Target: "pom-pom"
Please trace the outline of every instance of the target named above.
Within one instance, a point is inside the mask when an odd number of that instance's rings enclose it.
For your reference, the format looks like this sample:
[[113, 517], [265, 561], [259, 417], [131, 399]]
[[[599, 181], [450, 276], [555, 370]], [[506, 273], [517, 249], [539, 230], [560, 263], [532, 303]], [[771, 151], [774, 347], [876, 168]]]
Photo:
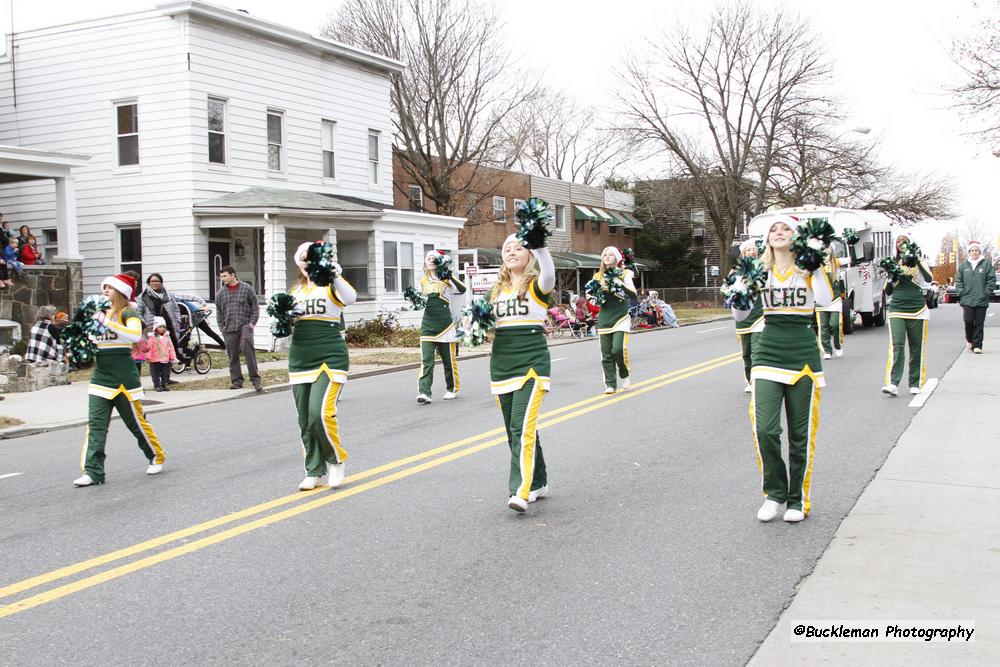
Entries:
[[829, 246], [835, 235], [835, 231], [826, 218], [811, 218], [803, 225], [798, 226], [790, 247], [791, 252], [795, 255], [795, 265], [799, 268], [806, 271], [813, 271], [821, 267], [826, 260]]
[[921, 257], [921, 251], [918, 245], [914, 242], [905, 239], [901, 244], [899, 251], [899, 263], [906, 267], [915, 268], [919, 265]]
[[450, 280], [453, 275], [451, 257], [448, 255], [437, 254], [433, 259], [435, 267], [434, 270], [439, 280], [444, 281]]
[[893, 283], [897, 282], [903, 274], [903, 271], [896, 259], [891, 257], [884, 257], [879, 260], [878, 264], [881, 269], [885, 271], [890, 282]]
[[757, 258], [743, 256], [738, 259], [733, 269], [725, 279], [720, 290], [726, 301], [726, 306], [742, 310], [751, 310], [763, 287], [767, 276], [763, 263]]
[[763, 238], [756, 238], [755, 243], [756, 253], [758, 258], [762, 258], [766, 249], [766, 244]]
[[308, 248], [305, 260], [306, 264], [305, 271], [311, 282], [320, 287], [330, 286], [339, 275], [339, 266], [335, 260], [335, 249], [332, 243], [326, 242], [315, 242]]
[[272, 335], [279, 338], [290, 336], [296, 318], [302, 313], [296, 310], [296, 301], [292, 295], [285, 293], [276, 293], [270, 299], [265, 312], [271, 317], [271, 324], [270, 328]]
[[468, 346], [478, 346], [484, 342], [488, 333], [495, 328], [496, 321], [492, 305], [484, 298], [478, 298], [462, 311], [462, 321], [459, 327], [458, 335], [462, 344]]
[[605, 292], [599, 280], [592, 279], [585, 284], [584, 289], [587, 296], [588, 300], [596, 305], [601, 306], [605, 303]]
[[104, 335], [107, 331], [107, 327], [93, 318], [99, 312], [108, 310], [111, 306], [109, 299], [103, 296], [89, 296], [84, 299], [76, 310], [70, 324], [64, 328], [61, 338], [62, 343], [72, 362], [76, 365], [83, 365], [92, 361], [96, 357], [97, 349], [94, 338]]
[[551, 213], [548, 204], [540, 198], [532, 197], [521, 203], [517, 208], [515, 212], [518, 223], [517, 238], [526, 249], [538, 249], [546, 246], [546, 238], [552, 235], [547, 223], [551, 218]]
[[406, 288], [403, 293], [403, 296], [411, 303], [411, 310], [421, 310], [425, 308], [427, 301], [423, 294], [417, 291], [412, 286]]
[[604, 271], [605, 283], [605, 292], [620, 299], [625, 299], [625, 289], [623, 281], [623, 270], [617, 267], [613, 267]]
[[852, 246], [856, 244], [861, 240], [858, 234], [855, 229], [851, 228], [845, 228], [843, 232], [843, 238], [847, 246]]
[[636, 261], [634, 251], [631, 247], [626, 247], [622, 249], [623, 261], [624, 266], [637, 273]]

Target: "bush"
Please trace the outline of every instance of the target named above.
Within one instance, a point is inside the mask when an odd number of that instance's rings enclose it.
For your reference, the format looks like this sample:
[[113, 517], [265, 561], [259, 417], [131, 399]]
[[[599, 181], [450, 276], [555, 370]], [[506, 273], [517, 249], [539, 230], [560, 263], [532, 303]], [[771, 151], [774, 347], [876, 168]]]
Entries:
[[397, 347], [418, 347], [420, 335], [418, 329], [410, 327], [401, 327], [395, 314], [380, 311], [372, 320], [363, 320], [346, 328], [346, 342], [351, 346], [362, 348]]
[[14, 341], [10, 348], [9, 352], [10, 354], [24, 356], [27, 350], [27, 340], [23, 338]]

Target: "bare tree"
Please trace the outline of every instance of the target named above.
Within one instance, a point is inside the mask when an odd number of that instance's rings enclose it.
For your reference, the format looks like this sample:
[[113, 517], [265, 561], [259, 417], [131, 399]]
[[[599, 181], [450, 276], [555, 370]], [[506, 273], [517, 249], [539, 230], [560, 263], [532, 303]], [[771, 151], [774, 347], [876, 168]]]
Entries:
[[537, 86], [518, 74], [501, 39], [499, 18], [493, 7], [476, 0], [348, 0], [322, 31], [324, 35], [407, 63], [406, 71], [392, 77], [390, 94], [394, 115], [396, 153], [403, 168], [441, 215], [463, 215], [493, 193], [502, 176], [494, 168], [509, 168], [517, 157], [500, 128], [513, 112], [534, 99]]
[[952, 56], [962, 73], [962, 80], [956, 85], [948, 87], [957, 99], [955, 106], [961, 113], [978, 124], [977, 132], [993, 145], [993, 154], [1000, 158], [1000, 20], [995, 13], [983, 19], [971, 38], [953, 42]]
[[[695, 31], [679, 25], [651, 47], [652, 55], [645, 63], [630, 58], [625, 65], [619, 97], [629, 122], [628, 129], [640, 140], [659, 146], [694, 184], [704, 201], [716, 237], [722, 247], [728, 247], [745, 215], [759, 213], [767, 206], [769, 178], [776, 155], [781, 130], [799, 118], [823, 115], [830, 106], [819, 88], [827, 82], [830, 69], [821, 47], [803, 20], [780, 12], [761, 14], [745, 1], [717, 7], [702, 31]], [[722, 272], [728, 272], [730, 257], [722, 252]]]

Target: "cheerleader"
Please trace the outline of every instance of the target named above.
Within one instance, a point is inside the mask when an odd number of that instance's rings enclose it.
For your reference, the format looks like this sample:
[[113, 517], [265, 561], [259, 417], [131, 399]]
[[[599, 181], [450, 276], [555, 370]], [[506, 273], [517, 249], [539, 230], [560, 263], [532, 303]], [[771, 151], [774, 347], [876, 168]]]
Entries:
[[[600, 268], [593, 278], [601, 285], [605, 299], [598, 314], [598, 332], [600, 340], [605, 387], [605, 394], [614, 394], [617, 387], [616, 371], [621, 380], [621, 390], [627, 390], [630, 385], [630, 368], [628, 356], [628, 345], [631, 328], [631, 320], [629, 312], [629, 299], [637, 297], [632, 270], [623, 267], [623, 255], [617, 247], [609, 246], [602, 251]], [[613, 268], [620, 268], [622, 272], [621, 278], [613, 278], [614, 283], [623, 287], [623, 294], [619, 295], [610, 291], [611, 285], [605, 275], [606, 271]]]
[[527, 504], [547, 495], [547, 477], [545, 463], [536, 428], [542, 400], [550, 387], [550, 357], [544, 330], [548, 295], [555, 286], [555, 268], [547, 247], [527, 250], [514, 234], [504, 241], [502, 248], [502, 268], [488, 299], [495, 314], [496, 328], [490, 361], [491, 390], [502, 413], [511, 453], [508, 506], [518, 512], [526, 512]]
[[134, 298], [136, 279], [124, 274], [106, 277], [102, 283], [102, 292], [110, 301], [110, 309], [94, 314], [93, 318], [106, 327], [106, 332], [96, 340], [97, 354], [89, 387], [88, 425], [80, 463], [84, 474], [73, 482], [76, 487], [83, 487], [105, 483], [105, 448], [112, 407], [116, 410], [122, 421], [135, 437], [138, 445], [148, 462], [147, 475], [160, 474], [165, 459], [164, 452], [150, 423], [145, 419], [140, 401], [144, 395], [136, 365], [131, 355], [133, 344], [142, 340], [142, 319], [129, 303]]
[[[759, 336], [764, 327], [763, 305], [760, 296], [755, 300], [752, 308], [745, 319], [736, 321], [736, 332], [741, 346], [746, 384], [744, 389], [744, 393], [751, 393], [751, 383], [752, 353], [756, 349]], [[757, 246], [755, 240], [751, 239], [743, 242], [740, 246], [740, 252], [742, 256], [757, 257]]]
[[[751, 376], [752, 389], [750, 415], [765, 500], [756, 515], [762, 523], [776, 519], [782, 505], [787, 507], [782, 519], [787, 522], [801, 522], [811, 510], [810, 491], [815, 440], [818, 426], [821, 388], [825, 384], [817, 342], [811, 324], [815, 307], [827, 305], [833, 298], [833, 291], [826, 274], [821, 270], [806, 272], [796, 267], [790, 246], [797, 221], [788, 216], [779, 216], [768, 229], [762, 261], [768, 273], [762, 294], [765, 328], [760, 332], [757, 349], [753, 353]], [[789, 452], [787, 469], [781, 453], [781, 411], [786, 413]], [[737, 321], [748, 318], [750, 311], [733, 310]]]
[[[890, 278], [884, 290], [892, 296], [888, 309], [890, 336], [888, 356], [884, 385], [881, 392], [891, 396], [898, 396], [898, 386], [901, 382], [905, 360], [905, 347], [909, 346], [908, 382], [911, 394], [918, 394], [926, 378], [925, 354], [928, 329], [929, 313], [923, 291], [932, 281], [931, 273], [921, 259], [915, 267], [899, 266], [903, 274], [896, 279]], [[908, 234], [900, 233], [895, 241], [895, 256], [898, 262], [904, 243], [912, 242]]]
[[820, 307], [816, 309], [819, 339], [824, 352], [823, 359], [828, 361], [833, 356], [840, 358], [843, 354], [843, 331], [841, 325], [843, 283], [838, 277], [839, 269], [839, 263], [831, 251], [829, 261], [822, 267], [833, 289], [834, 298], [829, 305]]
[[305, 492], [327, 483], [332, 489], [340, 486], [344, 479], [347, 454], [341, 446], [337, 414], [337, 401], [348, 378], [349, 361], [347, 345], [343, 333], [342, 309], [356, 301], [356, 291], [341, 275], [341, 268], [336, 263], [332, 264], [336, 277], [330, 286], [318, 286], [309, 279], [306, 270], [306, 255], [312, 243], [299, 245], [293, 259], [301, 271], [290, 293], [295, 300], [298, 315], [293, 328], [288, 360], [289, 380], [297, 412], [306, 474], [298, 488]]
[[460, 388], [457, 358], [456, 330], [451, 314], [450, 304], [452, 295], [466, 293], [466, 286], [452, 274], [442, 278], [438, 276], [437, 267], [440, 259], [446, 256], [444, 251], [429, 251], [425, 258], [425, 269], [420, 281], [421, 291], [427, 298], [421, 324], [421, 369], [419, 377], [417, 404], [428, 404], [432, 402], [431, 394], [435, 357], [435, 353], [441, 357], [444, 370], [446, 389], [443, 400], [456, 399]]

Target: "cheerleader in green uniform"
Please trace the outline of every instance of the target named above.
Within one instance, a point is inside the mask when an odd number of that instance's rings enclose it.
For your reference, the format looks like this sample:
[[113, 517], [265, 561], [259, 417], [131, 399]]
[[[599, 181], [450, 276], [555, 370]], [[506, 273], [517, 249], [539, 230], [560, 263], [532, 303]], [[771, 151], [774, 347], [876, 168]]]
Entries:
[[488, 298], [494, 312], [496, 327], [490, 362], [491, 390], [502, 413], [511, 453], [508, 507], [519, 512], [526, 511], [528, 503], [547, 495], [547, 476], [544, 458], [536, 429], [542, 401], [550, 386], [550, 357], [544, 330], [547, 312], [546, 298], [555, 286], [555, 269], [549, 250], [544, 247], [529, 250], [512, 234], [502, 245], [502, 264], [498, 278]]
[[293, 256], [301, 272], [289, 295], [294, 296], [298, 315], [293, 328], [288, 360], [289, 380], [297, 412], [306, 474], [298, 488], [306, 492], [326, 483], [332, 488], [340, 486], [344, 479], [347, 454], [342, 448], [338, 425], [337, 402], [341, 391], [348, 378], [349, 360], [347, 347], [343, 334], [343, 309], [356, 301], [356, 291], [341, 275], [341, 267], [333, 262], [334, 279], [332, 285], [318, 286], [309, 279], [306, 270], [306, 256], [312, 243], [303, 243]]
[[[617, 388], [617, 377], [621, 377], [621, 390], [627, 390], [630, 385], [630, 367], [628, 355], [628, 346], [631, 327], [631, 318], [629, 312], [629, 299], [637, 296], [633, 271], [623, 267], [623, 255], [617, 247], [609, 246], [602, 251], [600, 268], [592, 279], [599, 283], [604, 293], [604, 303], [600, 305], [598, 316], [598, 332], [600, 339], [605, 388], [604, 394], [614, 394]], [[620, 278], [610, 278], [605, 275], [606, 271], [615, 267], [623, 271]], [[613, 285], [619, 289], [612, 291]]]
[[136, 365], [131, 356], [132, 345], [142, 339], [142, 318], [128, 303], [134, 296], [136, 280], [130, 276], [121, 274], [105, 278], [102, 284], [102, 292], [111, 302], [110, 310], [96, 313], [93, 318], [106, 327], [106, 332], [96, 340], [97, 354], [88, 392], [89, 398], [88, 426], [80, 462], [84, 474], [73, 482], [75, 486], [80, 487], [103, 484], [105, 480], [105, 446], [112, 407], [116, 410], [122, 421], [136, 438], [138, 446], [149, 463], [146, 474], [153, 475], [160, 473], [165, 459], [164, 452], [150, 423], [145, 419], [140, 401], [144, 395]]
[[[827, 305], [833, 298], [833, 291], [826, 274], [821, 270], [806, 272], [796, 266], [790, 247], [797, 220], [787, 216], [780, 216], [767, 231], [763, 263], [768, 275], [761, 294], [766, 325], [760, 334], [751, 372], [752, 393], [750, 415], [765, 500], [757, 514], [759, 521], [767, 522], [777, 517], [782, 506], [787, 506], [783, 518], [787, 522], [801, 522], [811, 510], [810, 491], [815, 441], [818, 427], [821, 387], [825, 384], [818, 346], [811, 324], [815, 307]], [[785, 411], [788, 434], [788, 467], [782, 457], [781, 414]], [[733, 309], [736, 320], [746, 319], [750, 312]]]
[[[883, 393], [892, 396], [898, 396], [898, 386], [902, 379], [906, 347], [909, 346], [908, 380], [911, 394], [919, 394], [926, 378], [925, 353], [928, 329], [929, 313], [923, 291], [932, 281], [932, 273], [921, 259], [913, 268], [899, 264], [903, 274], [896, 279], [889, 278], [885, 290], [891, 296], [888, 311], [890, 338]], [[895, 243], [895, 255], [898, 261], [903, 245], [912, 241], [906, 233], [899, 233]]]
[[816, 310], [820, 343], [824, 351], [823, 359], [828, 360], [835, 356], [839, 359], [843, 354], [843, 330], [841, 324], [841, 318], [843, 306], [843, 282], [838, 278], [839, 264], [832, 252], [828, 262], [823, 268], [833, 288], [834, 298], [829, 305], [820, 307]]
[[[736, 321], [736, 332], [741, 345], [746, 385], [744, 389], [745, 393], [752, 393], [751, 383], [752, 353], [756, 348], [760, 333], [763, 329], [765, 322], [763, 312], [762, 300], [758, 297], [754, 302], [753, 307], [745, 319]], [[755, 240], [750, 239], [743, 242], [740, 246], [741, 256], [757, 257], [757, 246]]]
[[441, 357], [444, 370], [446, 389], [443, 400], [456, 399], [460, 388], [457, 358], [456, 330], [451, 314], [450, 303], [453, 295], [466, 293], [466, 286], [448, 270], [444, 276], [438, 276], [438, 263], [446, 256], [443, 250], [428, 252], [425, 258], [425, 269], [420, 281], [421, 290], [427, 299], [422, 319], [420, 340], [422, 356], [417, 401], [420, 405], [432, 403], [431, 391], [435, 358], [435, 353]]

